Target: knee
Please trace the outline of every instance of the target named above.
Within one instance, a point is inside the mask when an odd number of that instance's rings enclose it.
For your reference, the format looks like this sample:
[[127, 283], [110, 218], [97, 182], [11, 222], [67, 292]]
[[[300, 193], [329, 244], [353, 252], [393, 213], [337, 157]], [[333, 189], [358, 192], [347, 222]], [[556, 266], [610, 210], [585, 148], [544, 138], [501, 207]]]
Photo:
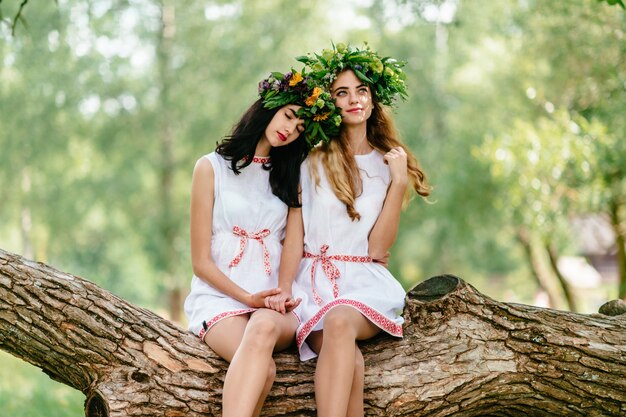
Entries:
[[260, 347], [261, 346], [269, 346], [273, 347], [279, 334], [279, 328], [277, 323], [270, 317], [255, 317], [249, 321], [247, 328], [246, 326], [245, 337], [247, 343]]
[[338, 339], [336, 338], [356, 340], [355, 330], [352, 322], [348, 314], [345, 314], [344, 310], [336, 308], [328, 312], [324, 320], [324, 329], [325, 340], [329, 338]]

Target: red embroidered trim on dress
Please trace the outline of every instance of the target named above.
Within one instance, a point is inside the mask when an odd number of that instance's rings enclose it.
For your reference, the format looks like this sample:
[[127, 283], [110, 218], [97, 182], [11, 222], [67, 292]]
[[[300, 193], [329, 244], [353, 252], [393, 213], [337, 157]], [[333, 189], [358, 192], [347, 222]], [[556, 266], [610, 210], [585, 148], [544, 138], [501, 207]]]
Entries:
[[372, 258], [368, 256], [335, 255], [327, 256], [326, 253], [329, 248], [329, 245], [323, 244], [320, 250], [320, 255], [316, 255], [306, 252], [303, 253], [304, 258], [313, 258], [313, 263], [311, 267], [311, 285], [313, 297], [317, 305], [321, 306], [323, 302], [316, 289], [315, 282], [315, 270], [317, 262], [321, 262], [324, 273], [328, 278], [332, 285], [333, 293], [335, 300], [339, 295], [339, 291], [336, 279], [340, 278], [340, 273], [338, 269], [331, 261], [335, 260], [347, 262], [368, 263], [372, 262]]
[[203, 328], [198, 335], [201, 340], [203, 340], [205, 335], [212, 326], [221, 320], [230, 317], [248, 313], [258, 310], [253, 308], [249, 309], [244, 309], [224, 312], [214, 316], [211, 320], [207, 322], [203, 322]]
[[339, 305], [347, 305], [355, 308], [376, 325], [380, 328], [393, 336], [402, 337], [403, 333], [402, 326], [394, 322], [376, 310], [361, 302], [347, 299], [337, 299], [323, 306], [312, 318], [307, 321], [297, 335], [296, 342], [299, 350], [303, 343], [312, 330], [330, 309]]
[[270, 157], [260, 157], [254, 156], [253, 158], [253, 162], [256, 163], [266, 164], [270, 161]]
[[263, 238], [267, 237], [270, 233], [270, 229], [265, 229], [252, 233], [250, 233], [236, 225], [233, 228], [233, 233], [240, 237], [239, 251], [230, 263], [229, 267], [237, 266], [242, 259], [245, 247], [248, 239], [252, 239], [256, 240], [261, 244], [263, 251], [263, 258], [264, 268], [267, 275], [271, 277], [271, 268], [269, 252]]

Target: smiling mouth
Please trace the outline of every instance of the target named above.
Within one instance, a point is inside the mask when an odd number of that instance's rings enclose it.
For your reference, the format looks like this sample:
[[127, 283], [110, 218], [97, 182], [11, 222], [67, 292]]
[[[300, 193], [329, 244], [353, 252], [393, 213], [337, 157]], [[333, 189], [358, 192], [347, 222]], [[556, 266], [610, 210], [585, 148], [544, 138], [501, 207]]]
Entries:
[[279, 132], [278, 133], [277, 131], [279, 140], [283, 141], [283, 142], [287, 140], [287, 136], [286, 136], [283, 134]]
[[346, 111], [349, 113], [356, 113], [362, 111], [362, 109], [360, 108], [353, 108], [355, 109], [350, 109]]

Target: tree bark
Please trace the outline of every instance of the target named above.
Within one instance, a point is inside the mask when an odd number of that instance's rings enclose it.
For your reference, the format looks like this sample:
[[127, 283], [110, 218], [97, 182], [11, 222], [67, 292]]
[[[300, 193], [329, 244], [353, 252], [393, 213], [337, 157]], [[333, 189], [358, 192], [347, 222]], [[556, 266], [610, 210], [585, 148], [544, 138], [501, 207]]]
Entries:
[[[429, 279], [408, 292], [403, 340], [380, 336], [361, 345], [366, 363], [365, 396], [366, 416], [611, 416], [626, 415], [626, 316], [585, 315], [494, 301], [457, 277], [444, 275]], [[54, 379], [82, 391], [86, 396], [86, 416], [212, 416], [220, 414], [221, 388], [227, 365], [196, 337], [145, 309], [136, 307], [85, 280], [0, 250], [0, 348], [40, 368]], [[264, 410], [264, 416], [315, 416], [313, 381], [315, 361], [300, 363], [293, 349], [275, 356], [278, 374]]]

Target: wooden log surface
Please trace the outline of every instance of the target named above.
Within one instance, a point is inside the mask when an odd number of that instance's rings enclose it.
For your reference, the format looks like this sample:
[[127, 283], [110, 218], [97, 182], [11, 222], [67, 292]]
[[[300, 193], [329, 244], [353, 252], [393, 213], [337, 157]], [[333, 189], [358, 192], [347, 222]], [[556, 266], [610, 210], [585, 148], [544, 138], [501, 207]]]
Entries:
[[[365, 396], [366, 416], [626, 416], [626, 316], [585, 315], [495, 301], [455, 276], [441, 275], [420, 283], [407, 294], [403, 340], [381, 335], [361, 345], [366, 364]], [[53, 379], [86, 393], [86, 416], [220, 416], [221, 389], [227, 365], [195, 336], [148, 310], [137, 307], [84, 279], [0, 250], [0, 348], [40, 368]], [[300, 362], [293, 348], [275, 356], [278, 373], [263, 412], [264, 416], [315, 416], [313, 381], [315, 361]]]

